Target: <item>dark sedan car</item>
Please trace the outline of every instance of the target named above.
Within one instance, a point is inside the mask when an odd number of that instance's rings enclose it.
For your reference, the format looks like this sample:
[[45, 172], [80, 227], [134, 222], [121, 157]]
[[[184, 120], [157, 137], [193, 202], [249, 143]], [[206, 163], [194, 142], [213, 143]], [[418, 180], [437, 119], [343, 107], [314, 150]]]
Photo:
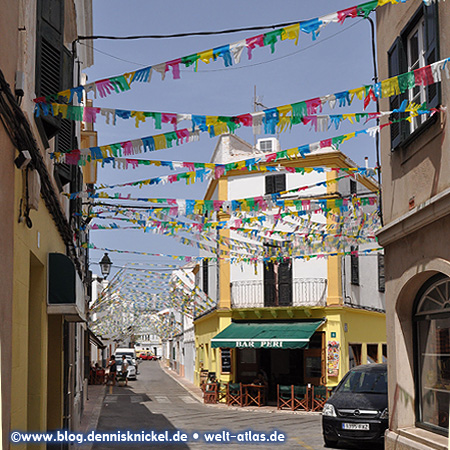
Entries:
[[332, 395], [323, 408], [322, 417], [322, 426], [324, 439], [326, 446], [335, 446], [340, 441], [361, 441], [377, 443], [383, 443], [384, 433], [388, 426], [387, 370], [387, 364], [368, 364], [355, 367], [349, 371], [334, 390]]

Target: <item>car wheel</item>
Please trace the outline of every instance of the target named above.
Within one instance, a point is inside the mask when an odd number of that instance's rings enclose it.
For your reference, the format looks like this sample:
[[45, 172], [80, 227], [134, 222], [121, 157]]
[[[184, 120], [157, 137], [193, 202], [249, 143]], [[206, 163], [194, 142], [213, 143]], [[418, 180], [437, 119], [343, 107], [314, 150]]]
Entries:
[[337, 448], [338, 446], [338, 440], [336, 439], [331, 439], [327, 437], [324, 434], [323, 439], [324, 437], [325, 446], [329, 448]]

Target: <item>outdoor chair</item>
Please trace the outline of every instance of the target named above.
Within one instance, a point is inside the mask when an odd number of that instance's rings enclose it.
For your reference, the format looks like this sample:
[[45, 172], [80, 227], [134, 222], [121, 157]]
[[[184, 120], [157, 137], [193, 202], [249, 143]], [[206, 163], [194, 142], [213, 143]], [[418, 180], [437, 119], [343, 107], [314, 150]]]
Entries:
[[208, 370], [201, 370], [200, 373], [200, 386], [202, 390], [203, 391], [204, 391], [206, 384], [206, 383], [208, 379], [208, 374], [209, 374]]
[[226, 403], [227, 393], [227, 384], [218, 382], [217, 399], [218, 402], [222, 402], [224, 400]]
[[240, 383], [228, 383], [227, 386], [226, 398], [226, 402], [228, 406], [229, 406], [235, 405], [243, 407], [244, 398], [242, 388], [242, 384]]
[[284, 407], [291, 409], [293, 408], [293, 403], [292, 398], [293, 400], [292, 391], [292, 386], [290, 385], [279, 385], [278, 383], [277, 388], [277, 408], [278, 410], [283, 408]]
[[311, 391], [311, 411], [321, 411], [329, 397], [329, 389], [325, 386], [319, 385], [321, 386], [312, 386]]
[[217, 403], [218, 395], [218, 383], [207, 383], [205, 386], [203, 397], [204, 403]]
[[294, 411], [300, 409], [302, 409], [306, 411], [310, 411], [309, 402], [309, 388], [306, 386], [296, 386], [292, 385], [292, 410]]
[[97, 369], [95, 373], [95, 380], [94, 384], [99, 385], [101, 385], [105, 383], [106, 373], [104, 369]]

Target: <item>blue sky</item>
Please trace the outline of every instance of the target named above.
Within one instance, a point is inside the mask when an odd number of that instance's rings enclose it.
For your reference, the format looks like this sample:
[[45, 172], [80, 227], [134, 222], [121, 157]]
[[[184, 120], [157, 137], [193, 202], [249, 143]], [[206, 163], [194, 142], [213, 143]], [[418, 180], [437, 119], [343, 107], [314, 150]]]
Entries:
[[[263, 104], [268, 107], [275, 107], [370, 84], [373, 77], [370, 24], [362, 18], [348, 18], [343, 25], [332, 23], [322, 30], [316, 42], [308, 35], [301, 33], [298, 45], [291, 41], [279, 42], [273, 55], [268, 48], [255, 48], [251, 62], [244, 53], [240, 64], [225, 69], [221, 59], [208, 65], [200, 63], [198, 73], [188, 69], [181, 71], [181, 79], [175, 81], [169, 73], [162, 82], [158, 73], [153, 74], [151, 83], [135, 83], [131, 91], [94, 101], [94, 106], [138, 110], [215, 115], [237, 115], [252, 111], [254, 85]], [[349, 0], [282, 0], [277, 2], [264, 0], [230, 0], [224, 2], [201, 0], [160, 2], [144, 0], [94, 0], [94, 35], [124, 35], [163, 34], [215, 30], [307, 20], [359, 4]], [[94, 45], [94, 65], [85, 72], [91, 82], [244, 39], [262, 33], [253, 31], [226, 35], [152, 40], [120, 41], [95, 40], [84, 44]], [[197, 249], [176, 243], [169, 237], [144, 233], [140, 231], [91, 231], [91, 242], [97, 246], [117, 249], [181, 255], [197, 255]], [[150, 120], [135, 129], [133, 120], [125, 121], [119, 119], [116, 126], [106, 125], [103, 118], [99, 117], [95, 125], [101, 145], [158, 134]], [[209, 162], [217, 140], [203, 133], [200, 141], [150, 154], [151, 159]], [[120, 192], [143, 197], [203, 198], [207, 183], [198, 183], [188, 186], [181, 182], [170, 185], [148, 187], [144, 189], [124, 189]], [[337, 131], [332, 129], [325, 133], [316, 133], [307, 126], [299, 125], [279, 135], [282, 149], [294, 147], [348, 132], [362, 129], [365, 125], [343, 126]], [[168, 175], [168, 168], [145, 168], [122, 170], [100, 167], [98, 181], [106, 185]], [[341, 150], [348, 155], [359, 165], [363, 165], [365, 156], [369, 157], [370, 167], [375, 165], [375, 139], [363, 136], [342, 145]], [[159, 263], [165, 260], [110, 253], [111, 258], [115, 264], [122, 265], [129, 261], [140, 261]], [[350, 108], [334, 109], [335, 113], [364, 111], [362, 101], [355, 100]], [[253, 136], [249, 130], [238, 130], [237, 135], [253, 143]], [[103, 252], [92, 250], [91, 262], [100, 261]], [[326, 107], [322, 113], [331, 115], [333, 111]], [[99, 273], [98, 266], [92, 265], [93, 273]], [[374, 126], [376, 122], [372, 121], [365, 127]], [[172, 130], [166, 125], [163, 132]]]

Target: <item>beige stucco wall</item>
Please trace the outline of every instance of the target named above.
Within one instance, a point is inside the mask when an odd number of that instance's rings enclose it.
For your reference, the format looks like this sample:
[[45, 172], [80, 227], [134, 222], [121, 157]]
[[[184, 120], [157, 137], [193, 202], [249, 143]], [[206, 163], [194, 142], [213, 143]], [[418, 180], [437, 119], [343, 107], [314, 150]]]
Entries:
[[[426, 439], [428, 445], [441, 445], [445, 447], [423, 447], [427, 448], [446, 448], [445, 439], [437, 434], [415, 428], [415, 412], [414, 408], [415, 394], [414, 364], [413, 351], [413, 325], [412, 321], [413, 307], [417, 293], [426, 280], [437, 273], [442, 273], [450, 276], [450, 249], [448, 245], [443, 245], [443, 239], [437, 237], [448, 236], [450, 228], [450, 215], [427, 226], [387, 246], [385, 255], [386, 289], [386, 308], [388, 343], [388, 365], [389, 387], [390, 429], [399, 433], [406, 448], [418, 448], [419, 434], [421, 440]], [[387, 440], [389, 444], [386, 448], [394, 448], [394, 441], [399, 439], [398, 434], [391, 433], [392, 437]], [[405, 430], [410, 434], [405, 438]]]
[[[0, 328], [0, 389], [0, 448], [9, 449], [9, 434], [11, 399], [11, 364], [12, 348], [11, 344], [12, 326], [13, 269], [13, 234], [15, 218], [14, 209], [14, 177], [17, 170], [13, 164], [16, 152], [2, 124], [0, 127], [0, 209], [2, 216], [0, 223], [0, 308], [0, 319], [2, 324]], [[0, 69], [10, 85], [14, 86], [17, 56], [17, 34], [19, 15], [18, 2], [0, 0], [0, 35], [2, 44], [0, 48]]]
[[[425, 281], [438, 272], [450, 275], [450, 247], [449, 243], [450, 217], [450, 181], [449, 126], [445, 110], [439, 113], [434, 124], [419, 136], [407, 147], [391, 152], [390, 131], [388, 127], [381, 132], [381, 149], [384, 228], [379, 235], [379, 241], [385, 248], [386, 303], [388, 354], [390, 429], [387, 434], [386, 449], [447, 449], [447, 438], [415, 427], [415, 391], [413, 345], [413, 325], [412, 321], [413, 305], [418, 291]], [[390, 5], [377, 9], [377, 37], [380, 80], [388, 78], [388, 51], [410, 19], [422, 4], [421, 0], [413, 0], [404, 4]], [[450, 3], [439, 2], [440, 59], [450, 56], [450, 42], [447, 36], [450, 20]], [[450, 95], [450, 85], [444, 75], [441, 86], [441, 102], [446, 108]], [[389, 110], [389, 99], [380, 101], [380, 110]]]
[[[414, 198], [415, 205], [418, 206], [431, 197], [450, 187], [450, 154], [448, 150], [450, 143], [450, 122], [446, 118], [447, 113], [442, 111], [431, 129], [422, 134], [407, 148], [391, 152], [390, 137], [390, 127], [384, 128], [381, 132], [381, 155], [383, 186], [383, 216], [386, 224], [408, 212], [410, 199]], [[388, 65], [388, 52], [395, 40], [422, 3], [422, 0], [411, 0], [404, 4], [388, 5], [377, 9], [377, 37], [379, 76], [380, 81], [389, 78]], [[450, 56], [450, 40], [447, 36], [450, 22], [450, 3], [441, 1], [437, 4], [439, 9], [440, 51], [440, 60]], [[450, 96], [450, 84], [444, 75], [441, 85], [442, 104], [447, 106]], [[381, 99], [380, 106], [381, 111], [389, 111], [389, 99]]]

